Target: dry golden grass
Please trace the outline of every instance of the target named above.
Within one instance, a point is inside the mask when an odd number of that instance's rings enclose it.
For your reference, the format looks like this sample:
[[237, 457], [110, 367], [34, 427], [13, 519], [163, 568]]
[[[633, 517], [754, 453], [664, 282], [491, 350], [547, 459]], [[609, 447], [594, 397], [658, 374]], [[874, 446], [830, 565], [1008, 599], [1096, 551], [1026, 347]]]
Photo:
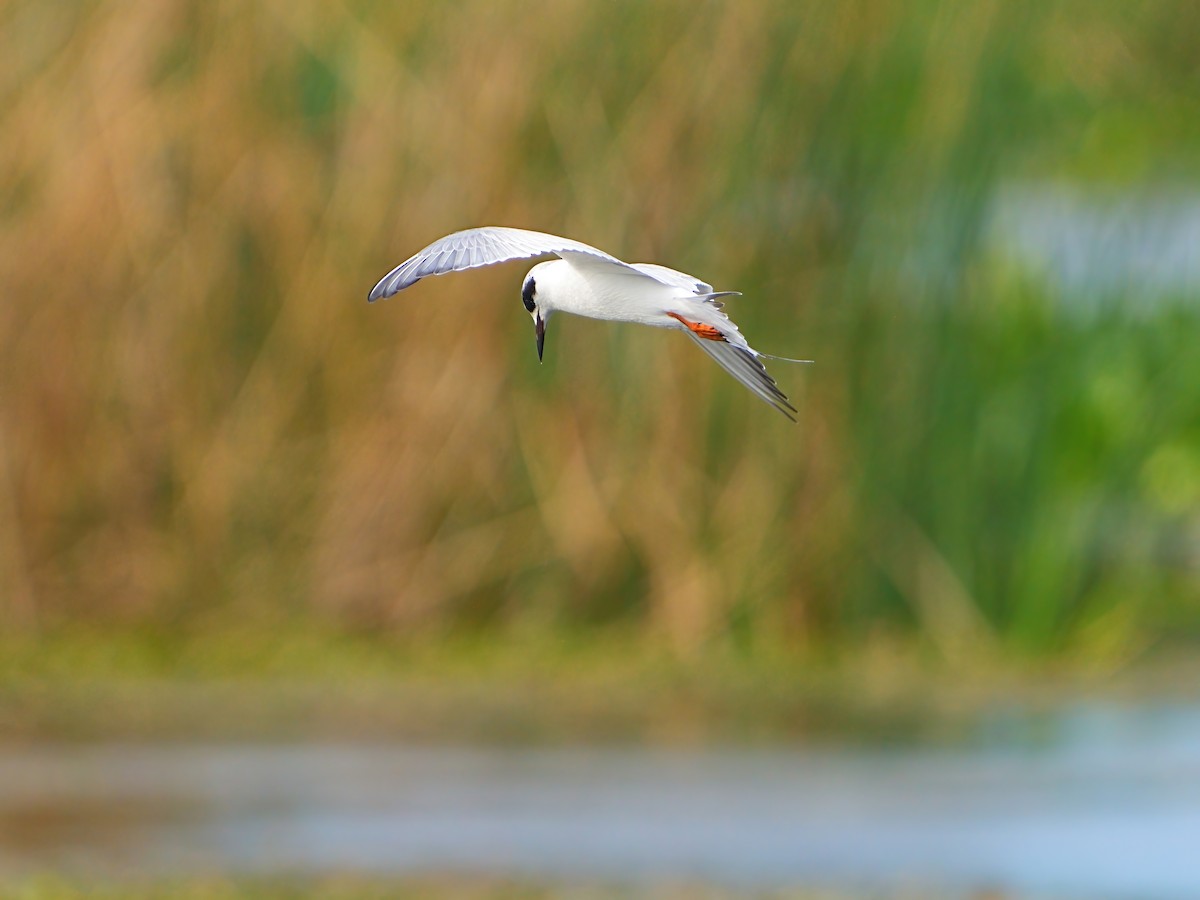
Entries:
[[[715, 465], [707, 451], [718, 378], [685, 342], [567, 322], [549, 337], [550, 364], [537, 371], [517, 292], [521, 267], [448, 279], [371, 309], [364, 292], [386, 268], [431, 238], [471, 223], [498, 222], [572, 233], [618, 252], [703, 266], [711, 277], [732, 277], [749, 263], [735, 224], [710, 221], [722, 180], [711, 160], [754, 133], [755, 93], [766, 63], [760, 16], [688, 5], [606, 14], [589, 4], [433, 6], [361, 19], [349, 5], [163, 3], [21, 6], [8, 14], [5, 95], [3, 279], [9, 290], [0, 325], [3, 360], [3, 562], [10, 616], [26, 625], [78, 617], [137, 622], [256, 604], [408, 628], [440, 622], [466, 602], [503, 607], [502, 616], [586, 615], [593, 598], [626, 593], [670, 639], [695, 645], [735, 598], [782, 594], [802, 606], [790, 548], [806, 544], [809, 516], [831, 502], [821, 470], [832, 468], [819, 416], [797, 430], [738, 396], [728, 460]], [[642, 19], [656, 31], [632, 42], [636, 71], [629, 73], [616, 40]], [[798, 297], [776, 297], [774, 321], [790, 325]], [[624, 76], [616, 104], [598, 79]], [[805, 373], [787, 371], [782, 380], [802, 396]], [[782, 335], [767, 344], [800, 353], [800, 340]]]

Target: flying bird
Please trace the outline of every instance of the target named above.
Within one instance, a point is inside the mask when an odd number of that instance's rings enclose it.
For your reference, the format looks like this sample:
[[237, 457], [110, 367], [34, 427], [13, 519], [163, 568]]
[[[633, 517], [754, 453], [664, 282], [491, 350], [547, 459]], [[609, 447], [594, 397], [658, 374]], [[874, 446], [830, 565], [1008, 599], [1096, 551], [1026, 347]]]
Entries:
[[763, 365], [762, 359], [802, 362], [760, 353], [752, 348], [722, 309], [721, 297], [740, 295], [740, 291], [714, 291], [712, 286], [692, 276], [657, 264], [624, 262], [585, 243], [540, 232], [507, 227], [489, 226], [459, 231], [434, 242], [389, 272], [369, 293], [369, 302], [389, 297], [417, 283], [421, 278], [517, 260], [553, 255], [560, 258], [536, 264], [525, 277], [521, 293], [523, 304], [533, 319], [538, 357], [542, 358], [547, 324], [552, 314], [559, 311], [596, 319], [636, 323], [684, 332], [742, 385], [795, 422], [796, 410]]

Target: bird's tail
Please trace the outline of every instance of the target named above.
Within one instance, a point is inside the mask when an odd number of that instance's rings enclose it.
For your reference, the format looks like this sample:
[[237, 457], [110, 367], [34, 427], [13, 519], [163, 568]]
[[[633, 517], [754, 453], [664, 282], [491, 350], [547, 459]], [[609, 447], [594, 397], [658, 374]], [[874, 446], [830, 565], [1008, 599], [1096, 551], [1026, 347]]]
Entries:
[[758, 352], [756, 350], [758, 357], [783, 362], [802, 364], [811, 364], [816, 361], [809, 359], [799, 359], [789, 358]]
[[[741, 296], [743, 292], [735, 291], [721, 291], [698, 294], [688, 298], [706, 302], [719, 311], [723, 308], [724, 304], [720, 302], [719, 298], [730, 296]], [[753, 351], [758, 357], [777, 361], [801, 364], [812, 364], [814, 360], [789, 358]]]
[[720, 291], [691, 295], [688, 299], [698, 300], [708, 302], [717, 309], [722, 309], [724, 305], [719, 298], [730, 296], [741, 296], [743, 292], [735, 291]]

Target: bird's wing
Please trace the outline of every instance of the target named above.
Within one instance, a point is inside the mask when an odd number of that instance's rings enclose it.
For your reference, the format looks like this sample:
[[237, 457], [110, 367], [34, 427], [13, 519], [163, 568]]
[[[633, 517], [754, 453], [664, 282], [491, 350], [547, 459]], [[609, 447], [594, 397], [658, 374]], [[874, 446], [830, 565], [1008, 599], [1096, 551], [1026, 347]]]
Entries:
[[689, 331], [689, 337], [734, 378], [770, 405], [777, 409], [790, 419], [796, 422], [796, 410], [763, 365], [756, 351], [746, 345], [733, 343], [725, 340], [713, 340]]
[[680, 288], [692, 294], [710, 294], [714, 292], [712, 286], [692, 276], [658, 264], [640, 263], [632, 263], [631, 267], [667, 285]]
[[578, 241], [539, 232], [499, 226], [486, 226], [453, 233], [434, 242], [392, 270], [369, 292], [369, 301], [386, 298], [414, 284], [424, 277], [486, 266], [513, 260], [525, 259], [554, 254], [566, 259], [595, 260], [633, 271], [633, 267], [600, 250]]
[[[574, 262], [578, 267], [590, 269], [606, 276], [642, 276], [638, 281], [643, 288], [653, 285], [654, 295], [640, 295], [660, 299], [663, 285], [689, 294], [683, 306], [685, 320], [698, 322], [703, 332], [706, 325], [720, 333], [720, 338], [706, 337], [691, 326], [687, 326], [689, 336], [726, 371], [756, 395], [794, 421], [797, 413], [761, 361], [762, 356], [749, 345], [734, 322], [722, 310], [721, 298], [739, 292], [714, 292], [711, 286], [690, 275], [656, 264], [622, 264], [620, 271], [598, 259], [582, 258]], [[627, 297], [635, 287], [627, 277], [623, 288]]]

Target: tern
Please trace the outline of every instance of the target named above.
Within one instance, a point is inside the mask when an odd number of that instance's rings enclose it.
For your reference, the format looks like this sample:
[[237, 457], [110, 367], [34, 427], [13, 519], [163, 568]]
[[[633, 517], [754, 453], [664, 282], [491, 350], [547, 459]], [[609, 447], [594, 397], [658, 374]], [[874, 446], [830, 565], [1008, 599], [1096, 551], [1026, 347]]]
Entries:
[[430, 244], [383, 277], [368, 294], [370, 303], [391, 296], [417, 283], [422, 278], [512, 261], [554, 255], [560, 258], [536, 264], [524, 278], [521, 295], [524, 306], [533, 319], [538, 356], [541, 361], [547, 324], [552, 314], [559, 311], [595, 319], [634, 323], [682, 331], [740, 383], [794, 422], [797, 411], [763, 366], [762, 359], [809, 363], [754, 351], [722, 309], [721, 297], [741, 295], [735, 291], [714, 291], [712, 286], [690, 275], [657, 264], [624, 262], [585, 243], [544, 233], [508, 227], [486, 226], [455, 232]]

